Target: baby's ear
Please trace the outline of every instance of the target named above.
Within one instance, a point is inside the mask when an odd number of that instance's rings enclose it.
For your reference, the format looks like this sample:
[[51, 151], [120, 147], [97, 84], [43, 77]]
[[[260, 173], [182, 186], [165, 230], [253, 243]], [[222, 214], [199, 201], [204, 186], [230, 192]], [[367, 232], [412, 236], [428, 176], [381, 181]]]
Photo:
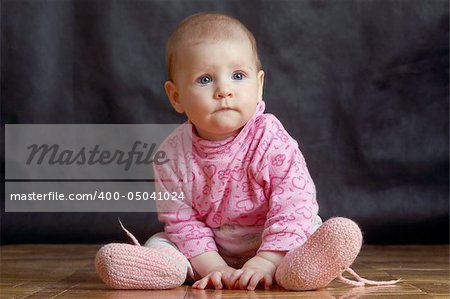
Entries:
[[258, 103], [262, 100], [263, 96], [264, 80], [264, 76], [265, 74], [263, 70], [260, 70], [257, 75], [258, 87]]
[[184, 110], [179, 100], [179, 94], [176, 86], [174, 82], [170, 81], [166, 81], [164, 85], [165, 90], [168, 98], [171, 104], [175, 110], [179, 113], [184, 113]]

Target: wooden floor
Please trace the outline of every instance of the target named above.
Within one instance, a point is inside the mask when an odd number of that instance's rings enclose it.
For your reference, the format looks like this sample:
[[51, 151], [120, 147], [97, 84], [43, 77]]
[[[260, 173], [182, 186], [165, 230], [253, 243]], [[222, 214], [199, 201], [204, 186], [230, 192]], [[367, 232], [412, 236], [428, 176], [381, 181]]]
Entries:
[[95, 274], [93, 259], [99, 246], [95, 245], [9, 245], [0, 247], [1, 264], [0, 298], [141, 298], [275, 298], [450, 298], [449, 283], [449, 246], [365, 246], [352, 268], [365, 278], [382, 280], [400, 278], [404, 281], [394, 286], [374, 287], [350, 287], [334, 281], [326, 288], [320, 290], [308, 292], [290, 292], [277, 287], [268, 291], [263, 290], [249, 291], [227, 290], [194, 290], [188, 286], [183, 286], [172, 290], [156, 291], [120, 291], [108, 289]]

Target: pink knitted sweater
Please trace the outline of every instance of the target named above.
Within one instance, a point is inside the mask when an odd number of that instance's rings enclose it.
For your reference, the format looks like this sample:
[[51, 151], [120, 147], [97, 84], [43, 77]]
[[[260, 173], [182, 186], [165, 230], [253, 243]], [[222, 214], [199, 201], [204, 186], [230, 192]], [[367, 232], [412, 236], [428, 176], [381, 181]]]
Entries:
[[171, 162], [155, 167], [156, 185], [156, 192], [183, 192], [185, 200], [173, 200], [158, 202], [159, 220], [165, 223], [165, 231], [170, 239], [188, 259], [208, 251], [217, 251], [226, 256], [254, 256], [257, 251], [265, 250], [278, 251], [287, 251], [303, 244], [309, 236], [311, 227], [318, 212], [315, 187], [297, 143], [285, 130], [278, 119], [270, 114], [263, 114], [265, 106], [264, 102], [260, 102], [254, 115], [237, 135], [221, 141], [210, 141], [202, 139], [195, 134], [189, 122], [177, 128], [159, 148], [167, 153]]

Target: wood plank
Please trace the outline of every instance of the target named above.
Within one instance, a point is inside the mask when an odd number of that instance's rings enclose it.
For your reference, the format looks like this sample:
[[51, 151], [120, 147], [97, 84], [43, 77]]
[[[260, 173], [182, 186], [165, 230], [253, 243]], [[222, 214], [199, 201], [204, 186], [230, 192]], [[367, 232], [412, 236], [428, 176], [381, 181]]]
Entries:
[[97, 276], [94, 269], [94, 256], [100, 245], [72, 245], [25, 244], [0, 246], [0, 298], [137, 298], [299, 298], [372, 298], [450, 298], [449, 273], [449, 245], [431, 246], [365, 246], [352, 268], [365, 278], [377, 280], [387, 280], [395, 278], [402, 278], [402, 282], [393, 286], [381, 286], [351, 287], [335, 281], [325, 288], [316, 291], [300, 292], [291, 292], [276, 286], [270, 290], [258, 289], [254, 291], [234, 290], [196, 290], [186, 285], [170, 290], [110, 290]]

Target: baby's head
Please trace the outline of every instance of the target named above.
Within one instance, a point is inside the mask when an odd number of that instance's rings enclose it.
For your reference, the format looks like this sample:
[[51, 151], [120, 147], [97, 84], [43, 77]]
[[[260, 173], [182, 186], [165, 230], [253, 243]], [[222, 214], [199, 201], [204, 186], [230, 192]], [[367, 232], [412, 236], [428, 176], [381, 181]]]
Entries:
[[168, 80], [165, 84], [166, 92], [173, 107], [180, 113], [185, 113], [194, 126], [198, 135], [203, 138], [213, 140], [219, 140], [224, 139], [238, 132], [252, 116], [255, 112], [257, 103], [261, 101], [264, 77], [257, 51], [256, 42], [252, 34], [241, 22], [227, 15], [215, 13], [201, 13], [189, 17], [180, 23], [167, 42], [166, 57]]
[[249, 42], [253, 52], [255, 65], [259, 72], [261, 65], [258, 54], [256, 41], [253, 35], [239, 20], [227, 15], [219, 13], [199, 13], [188, 17], [182, 21], [168, 39], [166, 49], [166, 63], [168, 79], [173, 81], [173, 76], [176, 69], [176, 63], [177, 53], [183, 50], [184, 47], [205, 41], [217, 41], [234, 40], [240, 42]]

